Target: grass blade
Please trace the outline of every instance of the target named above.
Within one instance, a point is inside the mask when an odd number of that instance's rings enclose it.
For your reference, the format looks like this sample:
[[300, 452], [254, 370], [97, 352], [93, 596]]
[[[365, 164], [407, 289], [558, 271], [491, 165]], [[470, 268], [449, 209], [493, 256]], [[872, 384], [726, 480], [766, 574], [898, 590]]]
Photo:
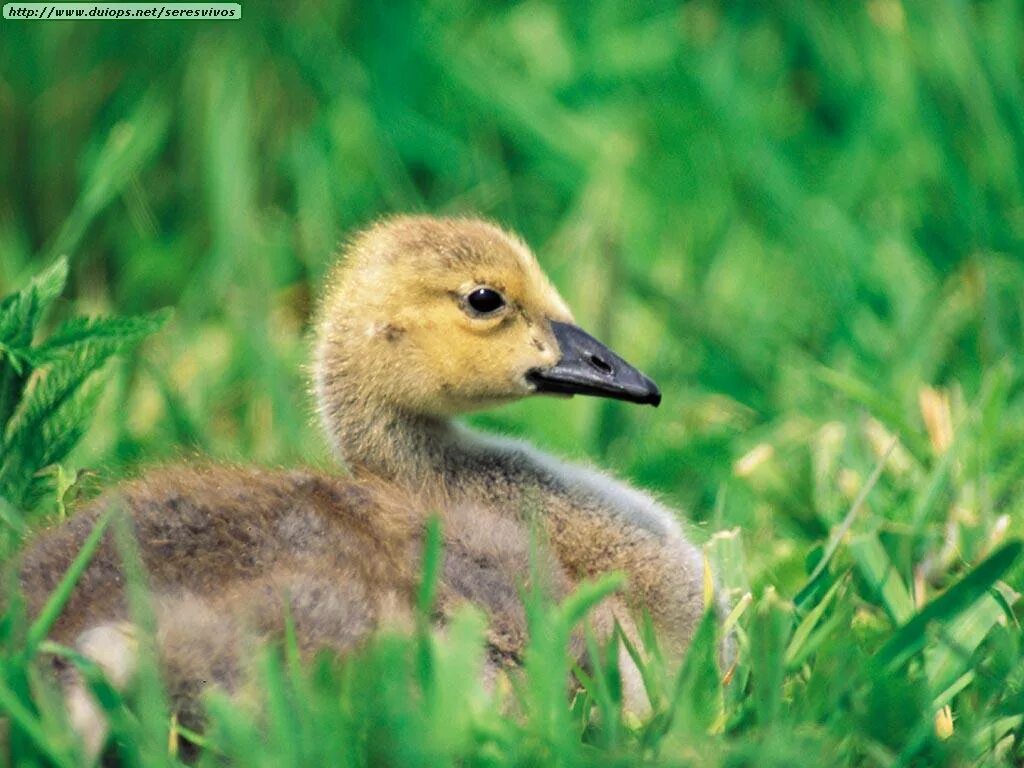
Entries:
[[28, 630], [24, 652], [26, 658], [31, 658], [58, 618], [82, 574], [83, 574], [100, 545], [113, 516], [114, 510], [110, 510], [99, 518], [55, 590], [48, 599], [40, 613]]
[[59, 753], [55, 750], [52, 742], [43, 731], [39, 722], [8, 687], [0, 675], [0, 708], [35, 745], [41, 753], [45, 755], [57, 765], [64, 766], [74, 766], [75, 762], [70, 756]]
[[900, 666], [913, 655], [922, 650], [925, 644], [927, 627], [933, 622], [947, 621], [963, 613], [977, 600], [981, 598], [1014, 563], [1019, 557], [1022, 547], [1021, 542], [1013, 541], [1006, 544], [973, 569], [963, 578], [941, 595], [935, 598], [886, 642], [872, 660], [870, 667], [879, 672], [890, 671]]

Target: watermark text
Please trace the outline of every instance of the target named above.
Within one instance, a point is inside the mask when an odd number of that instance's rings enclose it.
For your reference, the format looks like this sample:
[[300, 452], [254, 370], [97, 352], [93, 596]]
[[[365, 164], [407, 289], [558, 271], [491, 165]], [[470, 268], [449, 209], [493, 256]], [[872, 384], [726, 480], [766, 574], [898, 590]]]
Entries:
[[185, 20], [228, 20], [241, 18], [241, 4], [228, 2], [188, 3], [131, 3], [109, 2], [78, 3], [14, 2], [3, 5], [3, 19], [45, 20], [153, 20], [162, 19]]

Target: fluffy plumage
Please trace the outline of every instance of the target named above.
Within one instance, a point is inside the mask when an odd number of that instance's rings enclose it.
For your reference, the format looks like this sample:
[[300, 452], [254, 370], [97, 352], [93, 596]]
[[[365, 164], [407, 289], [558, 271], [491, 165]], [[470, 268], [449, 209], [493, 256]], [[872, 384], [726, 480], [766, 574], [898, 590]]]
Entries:
[[[579, 580], [615, 570], [628, 576], [627, 593], [602, 605], [594, 621], [599, 632], [609, 633], [616, 618], [633, 634], [635, 611], [649, 611], [670, 650], [681, 654], [704, 610], [701, 555], [683, 535], [674, 514], [648, 496], [598, 471], [561, 462], [521, 443], [477, 434], [450, 421], [453, 415], [533, 394], [529, 373], [558, 363], [561, 352], [550, 323], [571, 323], [570, 312], [521, 240], [482, 220], [399, 217], [381, 223], [354, 238], [328, 282], [317, 325], [313, 379], [322, 425], [348, 473], [335, 475], [223, 467], [173, 468], [149, 474], [93, 502], [64, 525], [41, 535], [21, 564], [21, 584], [32, 610], [38, 610], [103, 510], [117, 503], [129, 512], [155, 599], [160, 655], [174, 700], [182, 712], [195, 714], [197, 697], [208, 684], [239, 692], [244, 686], [247, 641], [281, 632], [286, 595], [303, 650], [350, 650], [380, 625], [409, 621], [425, 521], [435, 511], [442, 516], [446, 547], [437, 619], [467, 600], [489, 614], [489, 673], [518, 663], [527, 631], [518, 589], [528, 577], [531, 527], [545, 538], [544, 567], [556, 598], [568, 593]], [[56, 639], [77, 643], [116, 675], [130, 669], [131, 639], [120, 565], [113, 543], [106, 541], [81, 581], [53, 632]], [[480, 285], [500, 291], [506, 306], [484, 317], [466, 306], [466, 295]], [[627, 692], [642, 710], [640, 682], [626, 668]], [[81, 690], [68, 696], [73, 708]]]

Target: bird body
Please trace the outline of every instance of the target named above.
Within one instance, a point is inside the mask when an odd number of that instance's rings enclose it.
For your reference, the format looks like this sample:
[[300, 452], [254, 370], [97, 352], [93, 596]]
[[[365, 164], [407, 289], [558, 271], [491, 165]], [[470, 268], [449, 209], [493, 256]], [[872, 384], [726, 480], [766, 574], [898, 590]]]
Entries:
[[[571, 313], [522, 241], [481, 220], [398, 216], [357, 235], [328, 281], [316, 329], [312, 383], [322, 425], [346, 472], [277, 471], [219, 466], [169, 468], [144, 476], [94, 501], [65, 524], [43, 533], [23, 558], [21, 584], [31, 610], [38, 610], [104, 509], [120, 504], [129, 516], [153, 594], [159, 654], [173, 699], [181, 712], [194, 711], [204, 682], [237, 692], [244, 685], [247, 640], [281, 632], [286, 604], [303, 651], [351, 651], [380, 626], [410, 624], [427, 519], [437, 514], [445, 536], [437, 610], [439, 622], [461, 603], [475, 604], [488, 616], [488, 677], [519, 664], [527, 634], [520, 589], [530, 579], [532, 546], [554, 599], [566, 596], [581, 580], [617, 570], [626, 575], [627, 589], [598, 607], [592, 623], [607, 638], [618, 621], [634, 638], [637, 613], [649, 612], [668, 650], [681, 655], [704, 611], [704, 572], [701, 554], [684, 536], [674, 514], [653, 499], [600, 471], [559, 461], [522, 442], [479, 434], [452, 421], [452, 416], [543, 392], [598, 395], [654, 404], [661, 398], [653, 382], [573, 324]], [[54, 628], [54, 638], [89, 646], [102, 665], [104, 644], [130, 656], [132, 635], [117, 548], [108, 540], [101, 547]], [[95, 714], [78, 693], [68, 701], [79, 700], [80, 731], [94, 724]], [[643, 698], [638, 676], [626, 674], [627, 697]]]

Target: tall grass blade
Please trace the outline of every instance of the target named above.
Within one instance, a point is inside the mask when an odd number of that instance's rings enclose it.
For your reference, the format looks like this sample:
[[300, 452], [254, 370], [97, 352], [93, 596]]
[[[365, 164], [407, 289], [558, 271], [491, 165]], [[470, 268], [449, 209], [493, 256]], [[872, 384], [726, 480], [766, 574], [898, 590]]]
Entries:
[[114, 509], [99, 517], [68, 569], [28, 630], [26, 637], [24, 651], [25, 658], [31, 658], [50, 631], [70, 597], [78, 581], [89, 565], [96, 552], [101, 545], [107, 528], [113, 519]]

